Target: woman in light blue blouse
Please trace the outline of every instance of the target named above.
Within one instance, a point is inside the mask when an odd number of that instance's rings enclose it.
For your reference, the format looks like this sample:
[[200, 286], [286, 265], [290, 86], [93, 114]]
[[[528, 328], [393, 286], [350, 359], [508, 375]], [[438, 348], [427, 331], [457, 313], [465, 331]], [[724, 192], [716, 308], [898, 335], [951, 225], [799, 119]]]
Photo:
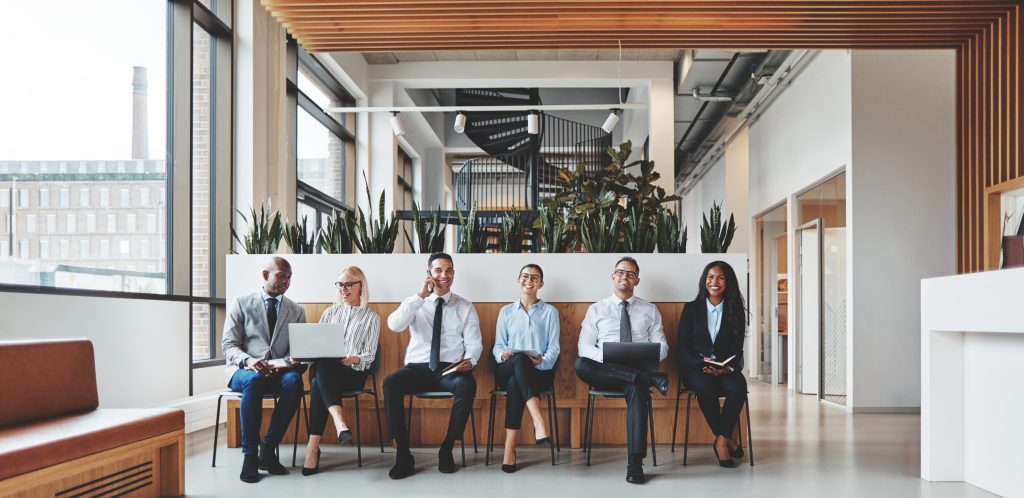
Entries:
[[551, 387], [554, 377], [554, 367], [559, 354], [559, 313], [553, 306], [540, 300], [536, 294], [544, 285], [542, 268], [535, 264], [527, 264], [520, 271], [518, 279], [521, 295], [519, 300], [503, 307], [498, 315], [493, 353], [496, 362], [495, 375], [497, 385], [507, 391], [506, 414], [505, 418], [506, 438], [502, 470], [507, 473], [516, 472], [515, 448], [525, 406], [529, 411], [534, 424], [537, 444], [552, 444], [541, 409], [538, 393]]

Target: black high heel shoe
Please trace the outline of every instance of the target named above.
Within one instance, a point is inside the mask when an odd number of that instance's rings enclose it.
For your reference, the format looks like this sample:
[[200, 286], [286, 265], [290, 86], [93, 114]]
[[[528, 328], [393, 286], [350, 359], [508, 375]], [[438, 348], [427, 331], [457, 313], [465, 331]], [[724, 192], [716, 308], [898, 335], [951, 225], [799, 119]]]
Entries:
[[317, 474], [319, 470], [320, 459], [321, 455], [321, 451], [318, 447], [317, 454], [317, 460], [316, 464], [314, 468], [308, 468], [303, 466], [300, 473], [304, 476], [309, 476]]
[[[501, 470], [506, 473], [512, 473], [516, 472], [517, 468], [516, 463], [510, 464], [506, 464], [502, 463]], [[515, 458], [516, 455], [514, 451], [514, 453], [513, 452]]]
[[735, 459], [739, 459], [743, 458], [744, 454], [744, 452], [743, 447], [737, 444], [736, 448], [729, 451], [731, 457]]
[[550, 445], [552, 444], [552, 440], [550, 436], [548, 436], [543, 438], [537, 439], [535, 439], [536, 444], [539, 445]]
[[720, 467], [729, 468], [733, 468], [737, 466], [731, 456], [725, 460], [720, 459], [716, 448], [714, 444], [711, 445], [712, 449], [716, 459]]

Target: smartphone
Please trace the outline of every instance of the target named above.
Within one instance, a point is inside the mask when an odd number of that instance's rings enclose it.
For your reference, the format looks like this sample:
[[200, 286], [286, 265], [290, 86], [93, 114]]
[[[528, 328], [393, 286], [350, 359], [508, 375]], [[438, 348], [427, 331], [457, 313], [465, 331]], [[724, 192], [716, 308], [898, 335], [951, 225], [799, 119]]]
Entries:
[[428, 277], [431, 277], [431, 281], [428, 285], [428, 291], [433, 293], [435, 284], [434, 285], [434, 280], [430, 271], [428, 269], [426, 273]]

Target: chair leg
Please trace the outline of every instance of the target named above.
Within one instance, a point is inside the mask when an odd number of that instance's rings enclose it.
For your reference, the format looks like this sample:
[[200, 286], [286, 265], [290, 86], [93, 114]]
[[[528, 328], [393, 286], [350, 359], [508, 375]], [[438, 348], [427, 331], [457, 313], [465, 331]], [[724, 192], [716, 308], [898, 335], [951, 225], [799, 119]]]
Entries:
[[461, 452], [463, 469], [467, 466], [466, 463], [464, 434], [460, 439], [460, 446]]
[[594, 395], [589, 395], [590, 400], [589, 404], [588, 419], [591, 422], [588, 424], [587, 443], [588, 448], [587, 453], [587, 466], [591, 466], [592, 446], [592, 433], [595, 422], [593, 419], [595, 408], [595, 404], [596, 400]]
[[[553, 395], [548, 395], [548, 401], [547, 405], [548, 409], [549, 437], [555, 438], [557, 437], [554, 433], [553, 410], [552, 405]], [[553, 467], [556, 464], [555, 457], [554, 441], [549, 444], [551, 455], [551, 461]]]
[[216, 416], [215, 419], [215, 432], [213, 446], [213, 453], [211, 467], [215, 467], [218, 441], [219, 429], [219, 425], [221, 409], [221, 403], [224, 396], [218, 395]]
[[552, 431], [555, 437], [555, 445], [556, 451], [560, 452], [560, 437], [558, 421], [557, 397], [554, 392], [551, 395], [551, 403], [554, 415], [554, 422], [553, 426]]
[[293, 435], [293, 454], [292, 467], [296, 467], [297, 450], [299, 426], [304, 417], [305, 411], [305, 395], [303, 394], [300, 398], [300, 405], [299, 412], [294, 415], [295, 428]]
[[409, 399], [407, 411], [407, 433], [411, 442], [412, 413], [413, 403], [414, 396], [410, 394], [408, 397]]
[[357, 449], [357, 467], [362, 467], [361, 454], [361, 423], [360, 416], [359, 397], [357, 394], [354, 398], [355, 404], [356, 430], [355, 437]]
[[490, 454], [493, 448], [494, 424], [496, 396], [492, 391], [490, 399], [489, 412], [489, 423], [486, 443], [485, 456], [485, 466], [489, 466], [489, 460]]
[[374, 408], [376, 416], [377, 422], [379, 440], [381, 453], [384, 453], [384, 444], [385, 436], [382, 430], [382, 424], [380, 412], [379, 407], [379, 400], [378, 395], [376, 391], [376, 386], [374, 383], [375, 387], [372, 392], [374, 399]]
[[748, 433], [747, 445], [747, 449], [749, 454], [749, 458], [750, 466], [754, 466], [754, 456], [752, 446], [752, 431], [750, 423], [750, 414], [749, 397], [748, 393], [748, 398], [745, 402], [746, 406], [747, 434]]
[[478, 454], [478, 443], [476, 427], [475, 418], [475, 410], [471, 408], [471, 431], [473, 439], [473, 449], [475, 454]]
[[649, 404], [649, 416], [650, 436], [653, 466], [657, 467], [656, 447], [655, 426], [654, 422], [653, 409], [653, 399]]
[[675, 402], [675, 408], [673, 420], [672, 440], [671, 445], [671, 452], [675, 452], [678, 419], [679, 415], [679, 404], [681, 396], [681, 391], [677, 389], [677, 394]]
[[585, 424], [583, 434], [583, 440], [582, 449], [584, 452], [588, 452], [586, 436], [589, 430], [590, 418], [589, 419], [590, 411], [590, 405], [591, 399], [589, 396], [587, 404], [585, 411]]
[[688, 448], [688, 441], [691, 409], [692, 394], [687, 392], [687, 397], [686, 414], [684, 430], [684, 454], [683, 465], [686, 466], [687, 464]]

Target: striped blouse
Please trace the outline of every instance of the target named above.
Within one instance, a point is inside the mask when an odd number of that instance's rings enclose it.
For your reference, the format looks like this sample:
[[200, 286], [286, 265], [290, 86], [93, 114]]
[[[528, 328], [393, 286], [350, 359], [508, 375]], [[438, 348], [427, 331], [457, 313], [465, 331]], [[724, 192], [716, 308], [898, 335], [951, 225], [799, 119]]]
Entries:
[[377, 352], [380, 329], [380, 320], [378, 314], [366, 307], [355, 307], [344, 304], [337, 304], [325, 310], [320, 319], [320, 323], [341, 323], [346, 324], [346, 331], [345, 344], [347, 354], [360, 356], [360, 364], [351, 366], [355, 370], [360, 371], [367, 370], [374, 360]]

